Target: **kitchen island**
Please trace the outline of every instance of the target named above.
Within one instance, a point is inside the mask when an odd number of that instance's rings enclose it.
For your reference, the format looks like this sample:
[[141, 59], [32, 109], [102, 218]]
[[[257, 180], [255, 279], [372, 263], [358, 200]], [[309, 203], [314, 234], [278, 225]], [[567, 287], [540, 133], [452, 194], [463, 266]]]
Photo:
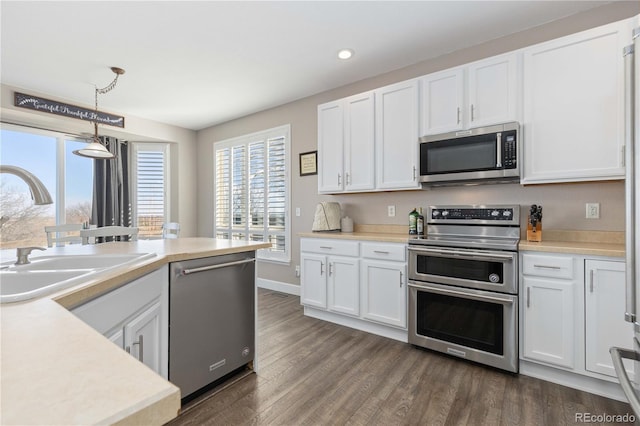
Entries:
[[[108, 243], [96, 245], [56, 247], [45, 251], [41, 255], [61, 255], [135, 253], [156, 253], [155, 257], [143, 260], [120, 270], [114, 270], [93, 276], [84, 283], [41, 298], [0, 305], [0, 328], [1, 336], [0, 359], [0, 424], [163, 424], [177, 416], [180, 409], [180, 390], [119, 348], [75, 316], [68, 310], [124, 285], [171, 262], [251, 251], [270, 247], [270, 243], [260, 243], [199, 238], [180, 238], [176, 239]], [[8, 261], [7, 252], [2, 252], [2, 262]]]

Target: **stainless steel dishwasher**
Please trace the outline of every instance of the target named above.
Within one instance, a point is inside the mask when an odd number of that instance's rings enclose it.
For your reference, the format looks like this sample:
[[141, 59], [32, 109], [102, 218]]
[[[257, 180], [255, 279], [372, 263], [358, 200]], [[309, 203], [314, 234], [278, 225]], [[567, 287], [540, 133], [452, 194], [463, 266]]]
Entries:
[[255, 343], [255, 251], [219, 256], [170, 263], [169, 343], [169, 380], [180, 388], [183, 399], [240, 367], [253, 362]]

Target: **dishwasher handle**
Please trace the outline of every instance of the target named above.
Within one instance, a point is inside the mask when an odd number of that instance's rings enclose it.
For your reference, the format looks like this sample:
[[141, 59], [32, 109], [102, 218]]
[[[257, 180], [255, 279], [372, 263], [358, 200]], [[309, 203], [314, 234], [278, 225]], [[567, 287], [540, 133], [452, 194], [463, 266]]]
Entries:
[[246, 264], [255, 262], [255, 258], [250, 258], [252, 259], [247, 259], [219, 264], [187, 269], [181, 270], [180, 275], [186, 276], [195, 273], [209, 271], [218, 269], [228, 267]]

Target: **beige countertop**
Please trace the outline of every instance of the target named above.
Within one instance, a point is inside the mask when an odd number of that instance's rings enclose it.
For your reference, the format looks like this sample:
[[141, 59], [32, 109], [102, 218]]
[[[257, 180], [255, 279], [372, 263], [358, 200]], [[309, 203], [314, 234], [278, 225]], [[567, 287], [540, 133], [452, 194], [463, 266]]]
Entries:
[[[533, 251], [588, 255], [625, 258], [624, 233], [612, 231], [584, 231], [562, 230], [545, 230], [543, 234], [543, 240], [539, 242], [528, 242], [525, 235], [519, 242], [519, 251]], [[331, 232], [307, 232], [299, 233], [298, 236], [306, 238], [330, 238], [352, 240], [386, 242], [407, 243], [413, 236], [405, 234], [407, 227], [400, 225], [356, 225], [353, 233]]]
[[[87, 282], [38, 299], [0, 305], [0, 329], [1, 335], [0, 358], [0, 424], [72, 425], [77, 424], [163, 424], [177, 416], [180, 408], [180, 392], [178, 388], [114, 345], [67, 310], [156, 269], [169, 262], [268, 248], [271, 244], [196, 238], [108, 243], [96, 245], [51, 248], [39, 255], [76, 254], [142, 253], [155, 252], [158, 256], [93, 278]], [[9, 260], [6, 249], [2, 254], [2, 261]]]

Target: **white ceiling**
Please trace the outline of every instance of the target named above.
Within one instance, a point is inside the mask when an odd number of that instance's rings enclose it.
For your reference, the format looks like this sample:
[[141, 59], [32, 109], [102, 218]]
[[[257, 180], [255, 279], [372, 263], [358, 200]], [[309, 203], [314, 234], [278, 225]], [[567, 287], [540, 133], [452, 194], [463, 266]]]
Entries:
[[[353, 2], [331, 1], [312, 2], [124, 1], [44, 1], [0, 1], [1, 26], [1, 83], [37, 92], [71, 103], [93, 105], [94, 86], [105, 87], [112, 79], [111, 65], [126, 69], [115, 90], [99, 97], [100, 110], [135, 116], [197, 130], [406, 66], [609, 3], [605, 1], [367, 1]], [[336, 59], [337, 51], [345, 46], [357, 52], [349, 62]]]

